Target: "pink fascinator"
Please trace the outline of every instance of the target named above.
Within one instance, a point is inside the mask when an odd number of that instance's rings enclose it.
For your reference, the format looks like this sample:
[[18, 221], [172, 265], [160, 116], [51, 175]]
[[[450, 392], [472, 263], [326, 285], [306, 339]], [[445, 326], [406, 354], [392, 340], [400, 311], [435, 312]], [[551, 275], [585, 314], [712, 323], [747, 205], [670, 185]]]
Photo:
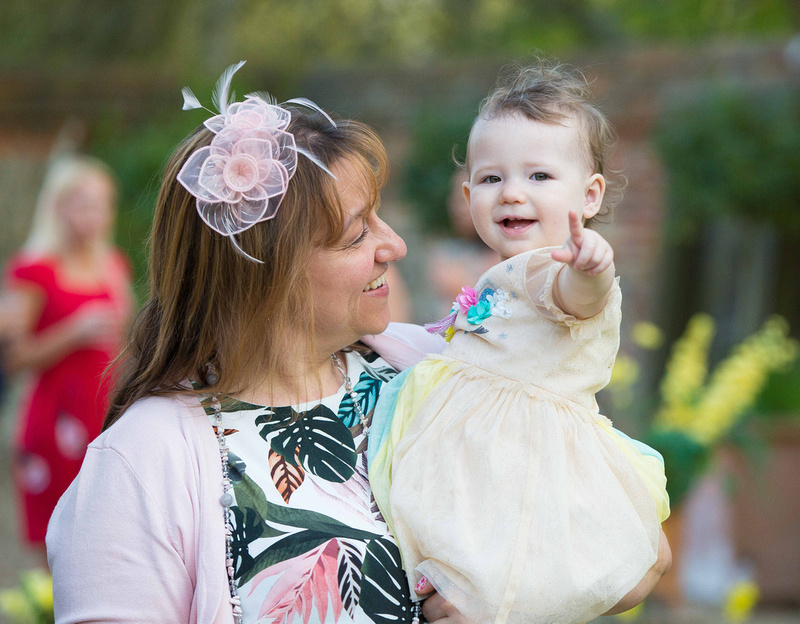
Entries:
[[[314, 155], [296, 145], [294, 136], [286, 130], [291, 120], [291, 111], [276, 103], [267, 93], [248, 94], [243, 102], [234, 102], [235, 95], [229, 95], [232, 77], [246, 62], [242, 61], [226, 69], [216, 84], [212, 99], [219, 112], [203, 123], [215, 135], [210, 144], [193, 152], [186, 161], [177, 176], [178, 180], [196, 199], [198, 214], [209, 227], [230, 239], [238, 251], [253, 261], [262, 262], [243, 252], [234, 236], [261, 221], [269, 220], [275, 216], [297, 166], [297, 155], [301, 154], [334, 177], [330, 170]], [[183, 110], [204, 108], [189, 88], [182, 89], [184, 99]], [[302, 97], [283, 103], [303, 105], [320, 113], [335, 127], [335, 122], [316, 104]]]

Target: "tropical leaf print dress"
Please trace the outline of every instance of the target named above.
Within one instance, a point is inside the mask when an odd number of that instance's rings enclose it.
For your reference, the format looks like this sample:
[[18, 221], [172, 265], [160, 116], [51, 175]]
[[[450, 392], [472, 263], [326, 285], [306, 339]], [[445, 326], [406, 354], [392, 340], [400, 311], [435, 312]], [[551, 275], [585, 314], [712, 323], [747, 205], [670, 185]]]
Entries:
[[[422, 573], [463, 613], [479, 624], [583, 624], [609, 609], [641, 580], [658, 556], [659, 524], [669, 512], [662, 459], [656, 452], [618, 432], [599, 411], [594, 394], [608, 383], [619, 343], [621, 291], [615, 283], [605, 308], [593, 318], [581, 320], [562, 312], [555, 304], [551, 290], [562, 264], [551, 260], [552, 247], [521, 254], [491, 268], [457, 303], [453, 337], [441, 356], [429, 356], [407, 372], [398, 393], [400, 377], [385, 390], [375, 418], [379, 423], [386, 407], [392, 409], [391, 433], [369, 466], [374, 493], [398, 540], [411, 586]], [[394, 406], [386, 406], [391, 396], [397, 396]]]
[[[242, 602], [245, 623], [361, 623], [400, 624], [411, 621], [411, 603], [398, 549], [373, 499], [367, 475], [366, 458], [367, 440], [351, 398], [342, 387], [335, 395], [316, 403], [299, 406], [267, 407], [240, 402], [223, 407], [222, 422], [229, 446], [229, 471], [234, 486], [233, 525], [234, 575]], [[397, 373], [380, 358], [349, 353], [346, 357], [348, 373], [364, 414], [370, 419], [382, 386]]]

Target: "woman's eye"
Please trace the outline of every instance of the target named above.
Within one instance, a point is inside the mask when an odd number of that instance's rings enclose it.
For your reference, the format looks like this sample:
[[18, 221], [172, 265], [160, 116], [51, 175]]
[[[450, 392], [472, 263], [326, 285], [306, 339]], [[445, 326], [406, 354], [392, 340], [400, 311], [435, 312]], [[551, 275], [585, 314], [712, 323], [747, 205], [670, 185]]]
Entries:
[[490, 176], [485, 176], [482, 180], [482, 182], [492, 184], [499, 183], [500, 181], [500, 177], [495, 175], [488, 175]]
[[360, 235], [351, 243], [351, 246], [355, 246], [361, 243], [366, 237], [369, 231], [369, 227], [365, 224]]
[[531, 177], [533, 180], [538, 181], [544, 181], [550, 178], [550, 177], [547, 173], [539, 172], [535, 172]]

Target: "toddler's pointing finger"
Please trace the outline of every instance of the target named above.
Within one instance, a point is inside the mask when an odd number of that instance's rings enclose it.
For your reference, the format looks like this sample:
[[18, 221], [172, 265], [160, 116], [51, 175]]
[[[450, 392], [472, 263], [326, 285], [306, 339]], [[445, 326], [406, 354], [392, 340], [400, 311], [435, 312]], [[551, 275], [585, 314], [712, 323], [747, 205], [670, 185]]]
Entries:
[[580, 246], [582, 242], [584, 229], [581, 221], [577, 214], [574, 210], [569, 210], [569, 222], [570, 236], [576, 245]]

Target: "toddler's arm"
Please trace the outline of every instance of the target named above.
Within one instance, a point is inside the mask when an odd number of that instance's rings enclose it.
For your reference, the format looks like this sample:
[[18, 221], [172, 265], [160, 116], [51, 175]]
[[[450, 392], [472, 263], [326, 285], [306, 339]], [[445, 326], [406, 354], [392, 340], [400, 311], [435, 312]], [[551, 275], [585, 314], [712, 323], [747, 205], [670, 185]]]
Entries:
[[552, 259], [565, 263], [553, 287], [553, 299], [561, 310], [578, 318], [588, 318], [600, 312], [606, 304], [614, 278], [613, 250], [608, 242], [597, 232], [585, 229], [575, 211], [570, 210], [569, 215], [570, 236], [562, 248], [552, 252]]

